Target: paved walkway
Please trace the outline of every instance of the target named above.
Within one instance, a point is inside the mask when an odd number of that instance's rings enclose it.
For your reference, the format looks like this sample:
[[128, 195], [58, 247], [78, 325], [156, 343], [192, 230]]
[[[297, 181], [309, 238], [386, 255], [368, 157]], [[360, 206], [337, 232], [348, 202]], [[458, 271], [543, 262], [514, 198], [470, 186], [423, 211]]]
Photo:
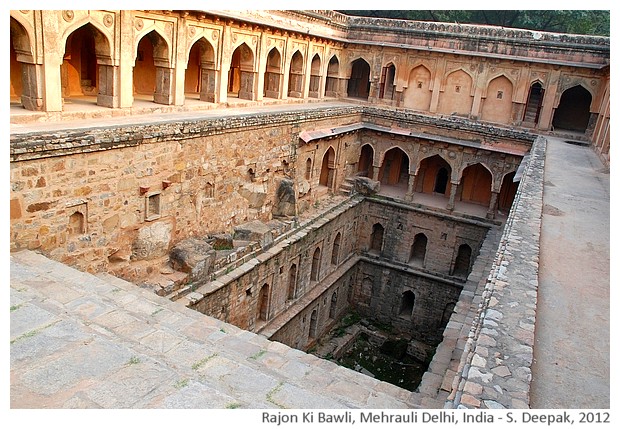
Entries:
[[11, 253], [10, 354], [11, 408], [290, 408], [301, 409], [324, 408], [415, 408], [414, 398], [416, 394], [345, 368], [217, 320], [106, 274], [96, 276], [78, 271], [30, 251]]
[[549, 138], [546, 151], [543, 199], [543, 212], [541, 232], [539, 282], [530, 406], [534, 408], [592, 408], [607, 409], [610, 405], [610, 174], [590, 148], [569, 144], [554, 138]]

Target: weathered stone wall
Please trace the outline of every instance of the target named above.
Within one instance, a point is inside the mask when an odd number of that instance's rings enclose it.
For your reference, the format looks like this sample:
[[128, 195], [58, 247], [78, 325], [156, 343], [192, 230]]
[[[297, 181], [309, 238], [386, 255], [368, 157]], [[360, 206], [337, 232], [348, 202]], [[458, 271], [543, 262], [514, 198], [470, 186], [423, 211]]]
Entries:
[[[301, 229], [289, 238], [270, 247], [242, 266], [215, 280], [197, 288], [195, 292], [188, 296], [191, 307], [203, 313], [236, 325], [244, 329], [255, 330], [276, 317], [316, 288], [322, 290], [332, 286], [321, 281], [338, 270], [339, 266], [355, 254], [359, 210], [342, 209], [314, 223]], [[266, 296], [261, 294], [261, 289], [265, 284], [269, 288]], [[266, 309], [261, 316], [261, 308]]]
[[[455, 216], [441, 214], [430, 210], [420, 209], [396, 202], [384, 201], [370, 198], [360, 219], [360, 226], [358, 239], [360, 251], [383, 260], [414, 266], [418, 269], [441, 276], [451, 276], [458, 248], [463, 244], [469, 245], [472, 250], [471, 266], [490, 225], [476, 220], [468, 220]], [[426, 254], [423, 264], [410, 262], [411, 248], [414, 242], [414, 237], [421, 232], [427, 237]], [[373, 225], [380, 224], [384, 228], [381, 252], [371, 249]]]
[[65, 130], [50, 134], [22, 134], [11, 137], [11, 249], [39, 249], [53, 258], [90, 271], [109, 271], [128, 279], [144, 277], [153, 266], [128, 265], [130, 261], [147, 261], [165, 257], [170, 246], [181, 239], [210, 232], [231, 232], [234, 225], [253, 219], [269, 220], [277, 185], [283, 177], [295, 177], [297, 138], [300, 125], [319, 128], [359, 119], [355, 109], [337, 112], [319, 110], [301, 117], [293, 113], [242, 116], [186, 122], [165, 122], [149, 125], [79, 130]]

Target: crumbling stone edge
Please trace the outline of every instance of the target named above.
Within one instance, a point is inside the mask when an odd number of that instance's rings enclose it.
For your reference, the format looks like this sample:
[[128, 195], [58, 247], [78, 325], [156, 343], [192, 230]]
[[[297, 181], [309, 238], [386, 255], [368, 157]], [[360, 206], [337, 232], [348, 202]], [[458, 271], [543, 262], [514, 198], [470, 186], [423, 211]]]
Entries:
[[524, 170], [518, 191], [501, 237], [499, 247], [489, 275], [452, 384], [452, 390], [445, 403], [443, 408], [502, 409], [529, 409], [530, 385], [532, 378], [531, 367], [533, 359], [534, 334], [537, 298], [540, 234], [543, 200], [544, 162], [547, 140], [540, 135], [532, 145], [529, 162]]

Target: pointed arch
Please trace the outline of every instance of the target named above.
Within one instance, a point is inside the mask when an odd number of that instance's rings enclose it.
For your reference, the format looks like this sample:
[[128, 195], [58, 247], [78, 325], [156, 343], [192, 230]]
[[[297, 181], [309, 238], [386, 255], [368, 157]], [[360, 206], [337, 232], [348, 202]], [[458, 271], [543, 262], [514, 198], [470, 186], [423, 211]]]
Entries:
[[431, 72], [425, 65], [421, 64], [411, 70], [408, 78], [407, 87], [404, 91], [403, 96], [403, 106], [409, 108], [422, 111], [429, 111], [432, 97], [431, 83], [432, 81]]
[[265, 321], [269, 320], [269, 314], [270, 288], [269, 284], [265, 283], [261, 288], [259, 295], [258, 315], [257, 319]]
[[562, 94], [558, 105], [554, 112], [552, 122], [554, 129], [559, 129], [581, 133], [585, 133], [589, 125], [590, 117], [590, 109], [592, 101], [592, 94], [583, 85], [577, 85], [565, 90]]
[[322, 61], [318, 52], [313, 57], [311, 63], [310, 74], [309, 97], [315, 98], [319, 98], [321, 81], [321, 75]]
[[288, 281], [288, 300], [292, 300], [296, 298], [297, 296], [297, 265], [293, 263], [290, 268], [289, 270]]
[[425, 261], [428, 237], [423, 233], [419, 233], [414, 236], [414, 240], [410, 252], [409, 263], [416, 266], [422, 267], [425, 265]]
[[416, 177], [414, 186], [415, 192], [429, 194], [437, 194], [445, 196], [449, 196], [452, 184], [450, 180], [452, 173], [452, 167], [441, 155], [435, 154], [427, 157], [421, 160], [416, 171]]
[[371, 144], [364, 144], [361, 149], [358, 164], [358, 174], [365, 177], [373, 178], [374, 149]]
[[314, 252], [313, 254], [311, 266], [311, 273], [310, 280], [313, 281], [318, 281], [320, 277], [320, 273], [321, 251], [320, 247], [317, 247]]
[[[111, 42], [107, 35], [98, 28], [94, 21], [82, 20], [82, 25], [71, 25], [72, 31], [67, 30], [63, 35], [64, 48], [63, 61], [61, 65], [61, 94], [66, 99], [76, 97], [91, 96], [96, 104], [108, 107], [117, 107], [114, 98], [117, 83], [113, 75], [113, 68], [109, 65], [112, 61]], [[105, 85], [100, 86], [100, 81]]]
[[341, 234], [342, 233], [338, 232], [335, 237], [333, 242], [331, 260], [331, 264], [334, 265], [338, 265], [339, 262], [340, 252]]
[[381, 78], [380, 81], [379, 98], [388, 100], [392, 100], [394, 96], [395, 90], [395, 83], [396, 69], [395, 65], [391, 61], [387, 65], [382, 68]]
[[273, 98], [281, 98], [281, 93], [280, 91], [282, 79], [282, 59], [280, 51], [277, 47], [273, 47], [269, 52], [267, 56], [267, 61], [264, 78], [264, 97]]
[[371, 233], [369, 251], [373, 253], [381, 253], [383, 249], [384, 233], [385, 229], [381, 223], [375, 223], [372, 228], [372, 232]]
[[228, 74], [228, 96], [235, 97], [242, 99], [255, 100], [256, 75], [255, 70], [255, 55], [253, 49], [244, 42], [241, 42], [234, 50], [231, 56], [230, 67]]
[[409, 158], [406, 152], [396, 145], [386, 152], [383, 157], [383, 161], [379, 170], [378, 178], [381, 183], [393, 186], [407, 187], [409, 176]]
[[471, 266], [472, 248], [467, 244], [461, 244], [458, 249], [458, 251], [454, 261], [454, 263], [452, 275], [458, 277], [462, 278], [466, 278], [469, 274]]
[[216, 89], [216, 75], [217, 73], [215, 61], [215, 50], [211, 44], [204, 36], [195, 40], [190, 46], [185, 72], [184, 89], [186, 97], [197, 96], [200, 100], [205, 101], [214, 102]]
[[291, 58], [289, 72], [288, 93], [288, 97], [296, 98], [300, 98], [303, 94], [304, 74], [304, 58], [302, 54], [298, 49], [293, 54]]
[[370, 87], [370, 65], [364, 58], [358, 58], [351, 62], [351, 74], [347, 86], [347, 97], [368, 99]]
[[166, 38], [160, 34], [156, 28], [142, 35], [137, 44], [134, 60], [135, 64], [133, 71], [133, 78], [134, 94], [138, 94], [157, 103], [169, 105], [172, 104], [173, 96], [173, 88], [174, 80], [172, 74], [169, 43]]
[[460, 181], [458, 194], [460, 195], [460, 200], [488, 206], [491, 199], [491, 192], [493, 184], [493, 177], [491, 171], [482, 163], [476, 163], [468, 166], [463, 170]]
[[537, 125], [542, 107], [542, 104], [544, 96], [544, 87], [542, 81], [536, 80], [531, 83], [529, 90], [528, 96], [522, 119], [523, 125], [533, 127]]
[[402, 293], [401, 302], [399, 312], [399, 316], [404, 318], [411, 319], [412, 318], [415, 305], [415, 296], [414, 292], [408, 290]]
[[514, 181], [516, 172], [512, 170], [512, 172], [505, 174], [502, 180], [500, 191], [498, 198], [498, 209], [500, 212], [507, 213], [509, 212], [517, 192], [520, 181]]
[[471, 114], [473, 99], [473, 79], [471, 75], [463, 69], [459, 68], [447, 74], [442, 87], [443, 90], [440, 95], [438, 109], [438, 113], [452, 115], [467, 116]]
[[332, 294], [330, 302], [329, 313], [329, 318], [334, 319], [336, 318], [337, 314], [337, 309], [338, 297], [337, 290], [332, 293]]
[[36, 64], [34, 52], [34, 47], [28, 30], [25, 26], [11, 15], [10, 22], [10, 60], [9, 64], [10, 84], [10, 97], [12, 101], [17, 100], [27, 110], [43, 110], [43, 97], [42, 88], [38, 84], [37, 73], [41, 69], [41, 65]]
[[486, 97], [483, 103], [481, 115], [481, 119], [485, 121], [507, 124], [512, 124], [512, 111], [513, 105], [512, 101], [513, 95], [513, 82], [503, 74], [501, 74], [490, 81], [486, 90]]
[[334, 185], [336, 166], [335, 152], [334, 148], [330, 146], [325, 153], [323, 157], [319, 182], [320, 185], [326, 186], [331, 189], [333, 189]]
[[340, 91], [339, 87], [340, 77], [340, 63], [337, 55], [335, 54], [330, 57], [327, 69], [326, 82], [325, 91], [324, 96], [329, 97], [338, 97]]

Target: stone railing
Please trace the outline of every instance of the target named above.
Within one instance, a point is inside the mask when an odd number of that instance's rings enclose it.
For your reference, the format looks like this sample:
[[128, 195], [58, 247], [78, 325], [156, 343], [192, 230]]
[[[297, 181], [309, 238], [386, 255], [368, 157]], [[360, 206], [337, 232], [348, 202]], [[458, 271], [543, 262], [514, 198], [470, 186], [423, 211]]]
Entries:
[[542, 214], [543, 179], [546, 139], [538, 137], [532, 148], [529, 162], [523, 173], [518, 191], [504, 229], [494, 263], [482, 294], [478, 310], [471, 327], [446, 406], [448, 408], [529, 408], [529, 398], [533, 352], [538, 280], [539, 243]]

